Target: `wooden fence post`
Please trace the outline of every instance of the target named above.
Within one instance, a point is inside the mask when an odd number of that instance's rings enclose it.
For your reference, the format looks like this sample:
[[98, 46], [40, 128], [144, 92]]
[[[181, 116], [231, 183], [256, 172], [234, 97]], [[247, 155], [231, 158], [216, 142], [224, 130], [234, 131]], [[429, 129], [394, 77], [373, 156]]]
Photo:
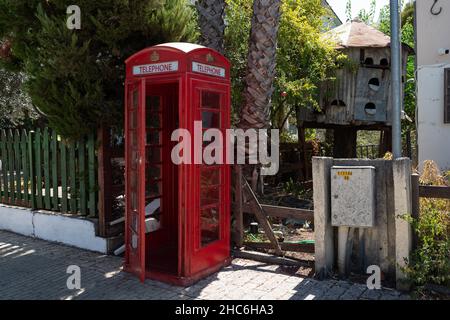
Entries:
[[236, 244], [238, 248], [243, 246], [244, 227], [243, 222], [243, 214], [242, 183], [242, 167], [238, 165], [235, 165], [235, 206], [234, 210], [236, 222]]
[[[420, 213], [420, 205], [419, 184], [419, 174], [415, 173], [411, 175], [411, 192], [412, 210], [411, 215], [414, 219], [418, 220]], [[417, 233], [413, 230], [412, 239], [412, 244], [413, 250], [417, 248], [418, 242], [418, 237]]]
[[69, 157], [68, 161], [69, 163], [68, 167], [69, 173], [69, 178], [70, 198], [69, 203], [70, 209], [70, 213], [75, 214], [77, 211], [77, 199], [78, 193], [77, 195], [76, 170], [76, 153], [75, 142], [72, 141], [69, 145], [68, 147], [69, 151]]
[[265, 215], [264, 211], [261, 206], [255, 194], [247, 181], [244, 178], [245, 190], [249, 194], [250, 198], [250, 205], [252, 208], [254, 214], [263, 230], [264, 230], [265, 234], [271, 243], [276, 255], [283, 255], [282, 250], [269, 222], [267, 215]]
[[62, 193], [61, 204], [61, 212], [66, 213], [68, 212], [68, 197], [67, 188], [68, 184], [67, 175], [67, 149], [66, 145], [63, 141], [61, 144], [60, 142], [60, 156], [61, 184]]
[[41, 168], [42, 170], [41, 163], [41, 131], [39, 127], [35, 132], [34, 137], [34, 153], [33, 158], [34, 162], [31, 163], [34, 164], [35, 168], [36, 180], [36, 189], [37, 193], [36, 198], [36, 209], [42, 209], [43, 207], [42, 188], [42, 173]]
[[86, 170], [86, 145], [87, 139], [82, 139], [77, 142], [78, 148], [78, 159], [79, 157], [78, 165], [79, 187], [79, 200], [80, 198], [79, 213], [81, 215], [87, 215], [87, 207], [86, 186], [86, 182], [88, 179], [88, 173]]
[[13, 141], [13, 134], [11, 129], [10, 128], [7, 132], [7, 141], [8, 157], [9, 179], [10, 202], [12, 205], [16, 204], [15, 182], [14, 171], [14, 155], [13, 146], [14, 148]]
[[0, 141], [1, 159], [1, 163], [2, 179], [1, 183], [2, 183], [1, 187], [2, 191], [2, 202], [7, 204], [8, 200], [8, 193], [7, 172], [7, 161], [4, 161], [7, 159], [6, 144], [6, 135], [4, 130], [1, 130], [0, 135]]
[[95, 135], [93, 133], [88, 136], [87, 144], [88, 150], [87, 149], [88, 157], [88, 168], [89, 172], [88, 176], [89, 182], [89, 217], [95, 217], [97, 212], [97, 205], [96, 198], [98, 189], [96, 184], [95, 163], [95, 143], [96, 143], [95, 139]]
[[16, 203], [19, 207], [23, 205], [23, 199], [21, 189], [22, 191], [22, 172], [23, 172], [21, 164], [21, 159], [20, 138], [20, 134], [18, 129], [17, 129], [15, 130], [14, 131], [14, 155], [15, 171], [14, 169], [15, 174], [16, 186], [15, 193], [16, 191]]
[[27, 133], [24, 128], [21, 133], [20, 141], [21, 151], [21, 158], [23, 174], [23, 191], [24, 189], [23, 197], [23, 201], [25, 206], [30, 206], [29, 201], [29, 174], [30, 176], [29, 169], [29, 154], [28, 144]]
[[53, 195], [52, 199], [53, 205], [53, 210], [59, 210], [59, 197], [58, 174], [58, 136], [54, 130], [52, 133], [51, 146], [51, 150], [52, 158], [51, 162], [52, 170], [51, 168], [52, 176], [52, 185]]
[[36, 180], [34, 164], [34, 143], [33, 139], [34, 135], [34, 131], [30, 131], [28, 135], [28, 142], [29, 164], [29, 170], [30, 192], [31, 190], [30, 199], [30, 205], [32, 210], [35, 210], [37, 208], [36, 199]]
[[51, 210], [50, 186], [50, 161], [49, 138], [49, 131], [47, 127], [46, 127], [43, 132], [43, 147], [44, 179], [44, 188], [45, 192], [44, 199], [44, 208], [47, 210]]
[[108, 142], [109, 134], [107, 129], [103, 127], [98, 129], [97, 137], [99, 145], [98, 152], [98, 181], [99, 187], [98, 198], [99, 196], [98, 205], [98, 223], [99, 236], [103, 237], [107, 237], [107, 225], [111, 220], [112, 210], [111, 186], [112, 188], [111, 170], [112, 172], [110, 150]]

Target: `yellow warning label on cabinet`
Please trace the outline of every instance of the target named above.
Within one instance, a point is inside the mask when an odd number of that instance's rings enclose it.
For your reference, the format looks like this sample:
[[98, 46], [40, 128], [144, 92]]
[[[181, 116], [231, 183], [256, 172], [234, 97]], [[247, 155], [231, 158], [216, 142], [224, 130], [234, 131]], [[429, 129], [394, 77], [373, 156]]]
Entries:
[[338, 171], [337, 174], [338, 176], [342, 176], [344, 179], [345, 180], [349, 180], [352, 175], [352, 172], [350, 171]]

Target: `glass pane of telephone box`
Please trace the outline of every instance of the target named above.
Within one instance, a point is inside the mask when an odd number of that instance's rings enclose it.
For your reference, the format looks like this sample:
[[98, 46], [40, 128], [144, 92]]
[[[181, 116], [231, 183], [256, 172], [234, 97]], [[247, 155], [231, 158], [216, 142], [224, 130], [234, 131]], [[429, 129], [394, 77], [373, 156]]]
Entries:
[[220, 227], [219, 222], [220, 218], [219, 211], [217, 207], [213, 207], [201, 210], [200, 218], [201, 240], [201, 246], [203, 247], [215, 241], [219, 240], [220, 236]]
[[212, 188], [206, 188], [201, 190], [201, 206], [203, 207], [218, 204], [220, 200], [220, 191], [218, 187], [214, 187]]
[[155, 164], [161, 163], [162, 160], [161, 155], [162, 157], [161, 147], [149, 147], [147, 148], [146, 149], [146, 165]]
[[150, 112], [147, 108], [146, 117], [146, 127], [149, 128], [160, 128], [161, 126], [161, 114], [159, 113], [154, 113]]
[[213, 166], [215, 167], [207, 167], [202, 168], [201, 173], [201, 187], [202, 189], [207, 187], [220, 185], [220, 171], [219, 167]]
[[162, 178], [161, 172], [161, 168], [162, 169], [160, 165], [148, 165], [146, 169], [146, 179], [149, 181], [158, 180]]
[[157, 181], [147, 181], [146, 184], [146, 198], [152, 198], [160, 196], [162, 192], [162, 183]]
[[[133, 90], [132, 97], [132, 102], [131, 107], [134, 109], [137, 109], [138, 108], [139, 100], [139, 92], [140, 91], [136, 90], [134, 92]], [[135, 111], [137, 110], [133, 110]]]
[[161, 132], [158, 130], [148, 130], [146, 134], [146, 144], [149, 145], [161, 145]]
[[160, 97], [158, 96], [147, 96], [146, 99], [146, 105], [147, 111], [149, 111], [152, 113], [160, 112]]
[[205, 128], [220, 128], [220, 112], [204, 111], [202, 113], [202, 127]]
[[216, 109], [220, 109], [220, 93], [205, 91], [203, 91], [202, 94], [202, 108]]

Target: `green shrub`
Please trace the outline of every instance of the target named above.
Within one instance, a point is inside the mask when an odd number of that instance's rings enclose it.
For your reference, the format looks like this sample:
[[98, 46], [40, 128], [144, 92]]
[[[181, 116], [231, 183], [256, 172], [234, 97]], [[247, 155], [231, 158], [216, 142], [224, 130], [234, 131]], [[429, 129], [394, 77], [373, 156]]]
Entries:
[[412, 225], [418, 237], [418, 246], [411, 256], [411, 260], [408, 265], [404, 270], [411, 282], [416, 286], [422, 286], [426, 284], [434, 284], [450, 286], [450, 238], [449, 234], [450, 230], [449, 205], [448, 201], [435, 199], [421, 199], [420, 211], [420, 215], [419, 219], [408, 218]]
[[292, 178], [289, 178], [289, 180], [283, 183], [283, 191], [287, 194], [291, 195], [298, 198], [308, 198], [308, 194], [310, 190], [306, 189], [305, 188], [302, 184], [301, 182], [297, 181]]
[[268, 241], [267, 237], [263, 234], [256, 234], [256, 235], [249, 232], [245, 232], [244, 235], [244, 241], [247, 242], [258, 242], [256, 243], [268, 242]]
[[[76, 1], [62, 0], [45, 1], [41, 0], [0, 0], [0, 40], [7, 39], [11, 42], [11, 56], [7, 59], [0, 59], [0, 64], [6, 68], [21, 71], [27, 75], [26, 88], [34, 106], [46, 115], [50, 126], [66, 138], [77, 139], [102, 124], [121, 128], [123, 123], [123, 115], [125, 60], [139, 50], [163, 42], [182, 41], [195, 42], [197, 37], [197, 27], [195, 11], [188, 0], [142, 0], [134, 1], [112, 0], [80, 0]], [[66, 25], [67, 9], [73, 2], [81, 8], [81, 30], [69, 30]]]

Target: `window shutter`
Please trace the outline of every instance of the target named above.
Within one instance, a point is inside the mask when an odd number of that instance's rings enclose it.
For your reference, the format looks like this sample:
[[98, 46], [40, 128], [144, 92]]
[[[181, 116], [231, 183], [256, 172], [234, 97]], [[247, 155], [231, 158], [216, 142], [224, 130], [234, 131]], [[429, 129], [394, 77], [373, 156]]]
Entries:
[[444, 123], [450, 123], [450, 68], [445, 68], [444, 71]]

